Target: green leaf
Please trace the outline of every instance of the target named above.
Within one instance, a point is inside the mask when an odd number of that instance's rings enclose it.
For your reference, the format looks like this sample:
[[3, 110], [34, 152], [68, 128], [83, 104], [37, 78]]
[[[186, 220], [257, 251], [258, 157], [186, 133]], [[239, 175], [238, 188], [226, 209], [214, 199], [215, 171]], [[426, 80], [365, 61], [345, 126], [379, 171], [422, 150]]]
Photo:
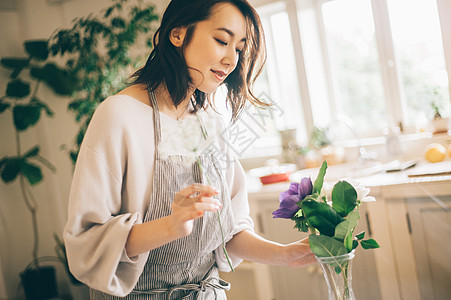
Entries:
[[23, 131], [32, 126], [36, 124], [40, 118], [41, 107], [34, 105], [16, 105], [13, 109], [13, 117], [14, 123], [18, 131]]
[[292, 220], [296, 221], [295, 222], [294, 228], [298, 230], [299, 231], [304, 232], [308, 232], [309, 228], [307, 222], [307, 221], [304, 217], [298, 218], [293, 217]]
[[111, 23], [112, 27], [121, 28], [125, 28], [126, 25], [124, 19], [119, 17], [116, 17], [112, 19]]
[[334, 236], [335, 232], [335, 227], [344, 220], [332, 207], [324, 203], [309, 200], [303, 202], [302, 207], [305, 216], [309, 224], [319, 230], [321, 234], [324, 234], [330, 236]]
[[113, 10], [113, 7], [108, 7], [105, 12], [104, 17], [104, 18], [108, 18]]
[[357, 210], [351, 212], [348, 216], [348, 218], [336, 226], [334, 238], [340, 241], [344, 242], [345, 245], [349, 252], [352, 250], [353, 244], [353, 237], [352, 235], [360, 217], [358, 211], [355, 211]]
[[352, 185], [345, 181], [340, 181], [335, 184], [332, 193], [332, 206], [341, 216], [345, 217], [354, 209], [357, 204], [357, 193]]
[[39, 98], [33, 97], [30, 101], [30, 103], [32, 103], [38, 106], [42, 109], [44, 109], [47, 115], [47, 116], [51, 117], [55, 114], [54, 113], [47, 104], [38, 99]]
[[22, 58], [8, 57], [4, 57], [6, 58], [1, 58], [0, 62], [5, 68], [14, 69], [21, 68], [21, 69], [29, 65], [29, 59], [27, 58]]
[[11, 106], [9, 103], [5, 102], [0, 102], [0, 113], [2, 113], [3, 112]]
[[309, 236], [309, 241], [310, 247], [312, 251], [316, 256], [321, 257], [327, 257], [343, 255], [349, 253], [344, 245], [344, 244], [330, 237], [322, 235], [313, 235], [313, 234]]
[[327, 165], [327, 161], [323, 161], [322, 165], [320, 169], [317, 177], [313, 185], [313, 189], [312, 194], [317, 193], [319, 194], [321, 191], [323, 185], [324, 179], [325, 173], [326, 175]]
[[22, 159], [21, 164], [21, 170], [23, 174], [27, 179], [30, 184], [33, 185], [38, 183], [42, 181], [43, 177], [42, 172], [40, 167], [30, 163]]
[[373, 239], [367, 239], [369, 240], [364, 240], [360, 241], [361, 244], [364, 249], [371, 249], [378, 248], [380, 247], [378, 243]]
[[6, 157], [0, 161], [0, 170], [1, 174], [0, 175], [2, 179], [5, 183], [9, 183], [15, 180], [20, 172], [21, 170], [21, 160], [16, 158], [10, 158]]
[[32, 148], [23, 155], [23, 157], [27, 158], [32, 157], [39, 155], [39, 150], [40, 152], [39, 146], [36, 146]]
[[37, 79], [42, 80], [57, 94], [62, 95], [71, 95], [77, 86], [77, 79], [71, 74], [52, 63], [47, 63], [45, 66], [40, 68], [38, 67], [31, 68], [30, 73], [33, 77]]
[[302, 218], [303, 216], [303, 214], [302, 209], [299, 209], [295, 214], [293, 217], [294, 218]]
[[349, 220], [344, 220], [344, 221], [340, 223], [336, 226], [334, 235], [333, 237], [338, 240], [343, 242], [345, 238], [349, 232], [351, 226]]
[[19, 79], [15, 79], [13, 80], [12, 80], [8, 83], [6, 91], [6, 95], [13, 98], [23, 98], [29, 95], [30, 93], [30, 84]]
[[24, 44], [25, 49], [28, 54], [33, 58], [40, 60], [45, 60], [47, 59], [49, 54], [48, 47], [48, 41], [46, 40], [33, 40], [31, 41], [26, 41]]
[[357, 248], [359, 244], [357, 240], [353, 240], [352, 243], [352, 249], [356, 249]]
[[364, 231], [360, 232], [360, 233], [356, 235], [356, 238], [359, 240], [363, 239], [365, 235], [365, 232]]
[[344, 244], [348, 252], [352, 251], [353, 243], [353, 239], [352, 232], [349, 232], [346, 236], [344, 240]]
[[13, 71], [10, 76], [10, 78], [17, 78], [17, 77], [24, 68], [28, 66], [29, 62], [29, 58], [14, 58], [10, 57], [12, 58], [2, 58], [0, 61], [2, 65], [6, 68], [13, 69]]
[[72, 150], [69, 152], [69, 156], [71, 160], [73, 165], [75, 165], [76, 162], [78, 157], [79, 150]]

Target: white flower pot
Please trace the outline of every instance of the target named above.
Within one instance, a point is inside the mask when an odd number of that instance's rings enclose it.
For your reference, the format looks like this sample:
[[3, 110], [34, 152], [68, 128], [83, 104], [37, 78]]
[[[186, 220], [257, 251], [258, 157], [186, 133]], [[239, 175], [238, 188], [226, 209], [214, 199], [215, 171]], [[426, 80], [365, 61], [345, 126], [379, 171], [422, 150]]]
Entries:
[[450, 125], [450, 118], [439, 118], [437, 119], [433, 119], [431, 122], [431, 127], [432, 131], [434, 134], [441, 133], [446, 133], [451, 126]]

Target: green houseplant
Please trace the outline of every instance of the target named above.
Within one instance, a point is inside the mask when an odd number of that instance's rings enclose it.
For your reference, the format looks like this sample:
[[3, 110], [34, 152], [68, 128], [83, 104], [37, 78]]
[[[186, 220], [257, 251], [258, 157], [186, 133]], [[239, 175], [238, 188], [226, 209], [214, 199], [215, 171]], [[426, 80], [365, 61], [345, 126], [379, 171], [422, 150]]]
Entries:
[[[450, 123], [449, 118], [446, 118], [442, 116], [441, 110], [442, 110], [440, 106], [436, 100], [431, 101], [431, 106], [434, 115], [432, 120], [431, 121], [431, 128], [434, 134], [442, 133], [446, 133], [447, 132], [450, 125]], [[438, 98], [438, 93], [435, 89], [434, 94], [435, 98]]]
[[155, 30], [155, 24], [159, 17], [153, 4], [139, 0], [134, 1], [120, 0], [112, 0], [112, 4], [98, 13], [75, 19], [71, 28], [55, 30], [50, 39], [50, 48], [53, 55], [62, 57], [66, 62], [66, 67], [76, 74], [80, 83], [68, 108], [75, 114], [75, 120], [81, 125], [75, 141], [75, 145], [68, 151], [73, 164], [77, 158], [80, 145], [92, 116], [99, 103], [107, 97], [116, 93], [126, 86], [126, 80], [136, 68], [150, 52], [152, 45], [152, 37]]
[[0, 158], [0, 179], [7, 184], [18, 181], [23, 201], [31, 216], [33, 237], [32, 260], [21, 274], [21, 281], [28, 299], [38, 299], [56, 295], [56, 281], [53, 267], [46, 267], [40, 266], [40, 259], [38, 255], [39, 247], [39, 240], [37, 216], [38, 204], [32, 192], [32, 186], [43, 181], [42, 167], [46, 167], [55, 172], [55, 168], [50, 162], [40, 155], [40, 146], [36, 145], [25, 151], [23, 149], [21, 135], [24, 132], [37, 125], [43, 112], [48, 116], [53, 116], [53, 112], [46, 103], [39, 98], [39, 89], [43, 84], [49, 87], [58, 95], [71, 95], [76, 81], [72, 75], [49, 60], [48, 40], [33, 40], [24, 42], [24, 47], [28, 57], [7, 57], [1, 59], [1, 65], [12, 71], [7, 83], [5, 95], [0, 98], [0, 114], [12, 113], [13, 126], [16, 148], [15, 153]]
[[[100, 102], [108, 96], [114, 94], [126, 85], [126, 79], [136, 67], [150, 52], [152, 45], [151, 38], [154, 32], [154, 25], [158, 18], [154, 5], [140, 1], [112, 0], [111, 5], [98, 14], [75, 19], [70, 29], [57, 29], [49, 40], [26, 41], [24, 45], [28, 57], [6, 57], [1, 59], [1, 65], [11, 71], [4, 96], [0, 97], [0, 115], [8, 113], [12, 115], [16, 149], [15, 153], [0, 158], [0, 177], [2, 182], [8, 184], [18, 181], [26, 207], [31, 215], [33, 236], [32, 259], [21, 274], [21, 281], [28, 299], [39, 299], [51, 297], [57, 294], [54, 271], [42, 266], [43, 261], [57, 259], [67, 266], [64, 244], [61, 239], [55, 237], [57, 258], [39, 257], [39, 241], [37, 215], [38, 203], [32, 193], [32, 187], [43, 180], [42, 166], [54, 171], [55, 167], [39, 153], [41, 148], [37, 145], [23, 152], [21, 140], [21, 133], [37, 125], [43, 112], [50, 117], [54, 114], [49, 106], [38, 97], [38, 90], [43, 84], [51, 88], [57, 95], [72, 96], [68, 109], [75, 113], [75, 120], [81, 124], [74, 146], [69, 152], [71, 159], [75, 163], [81, 141], [94, 111]], [[65, 62], [63, 69], [49, 60], [51, 56]], [[50, 278], [50, 283], [41, 283], [39, 275]], [[71, 282], [78, 283], [74, 279], [68, 271]], [[41, 291], [32, 289], [41, 287]], [[26, 283], [31, 283], [31, 289]]]

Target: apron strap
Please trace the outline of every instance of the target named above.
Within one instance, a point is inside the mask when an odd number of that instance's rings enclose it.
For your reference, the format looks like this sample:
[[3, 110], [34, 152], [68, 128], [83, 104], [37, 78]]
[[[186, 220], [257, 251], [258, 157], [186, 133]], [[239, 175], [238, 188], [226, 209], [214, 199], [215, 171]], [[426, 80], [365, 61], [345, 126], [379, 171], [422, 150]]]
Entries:
[[209, 289], [213, 290], [215, 296], [215, 300], [217, 297], [216, 290], [230, 290], [230, 283], [220, 278], [214, 277], [210, 277], [211, 269], [207, 275], [205, 279], [204, 279], [198, 283], [193, 283], [185, 284], [174, 286], [170, 288], [159, 288], [150, 290], [148, 291], [134, 290], [129, 294], [142, 294], [151, 295], [162, 294], [167, 293], [167, 299], [170, 300], [174, 292], [179, 291], [191, 291], [188, 295], [181, 299], [184, 299], [188, 297], [193, 293], [197, 293], [196, 299], [202, 299], [202, 293]]
[[159, 158], [160, 154], [158, 148], [160, 142], [161, 136], [161, 135], [160, 114], [155, 94], [153, 91], [151, 93], [149, 90], [148, 95], [153, 109], [154, 129], [154, 133], [155, 153], [155, 159]]

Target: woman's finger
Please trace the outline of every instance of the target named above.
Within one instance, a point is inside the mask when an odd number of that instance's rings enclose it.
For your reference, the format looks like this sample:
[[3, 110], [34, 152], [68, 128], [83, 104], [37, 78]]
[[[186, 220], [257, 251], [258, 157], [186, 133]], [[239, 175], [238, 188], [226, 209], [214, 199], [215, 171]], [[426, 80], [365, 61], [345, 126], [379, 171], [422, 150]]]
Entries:
[[220, 207], [222, 207], [222, 206], [221, 202], [217, 199], [212, 197], [200, 197], [200, 199], [196, 202], [205, 203], [209, 203], [214, 204]]
[[216, 204], [212, 203], [208, 203], [196, 202], [194, 205], [194, 209], [202, 211], [216, 211], [220, 209], [220, 206]]
[[314, 254], [313, 253], [309, 253], [301, 258], [290, 263], [289, 265], [294, 268], [297, 268], [302, 267], [316, 263], [316, 259]]
[[179, 195], [184, 198], [188, 197], [199, 196], [197, 195], [206, 196], [211, 196], [215, 195], [219, 193], [217, 189], [211, 186], [198, 183], [195, 183], [183, 189], [177, 193]]

